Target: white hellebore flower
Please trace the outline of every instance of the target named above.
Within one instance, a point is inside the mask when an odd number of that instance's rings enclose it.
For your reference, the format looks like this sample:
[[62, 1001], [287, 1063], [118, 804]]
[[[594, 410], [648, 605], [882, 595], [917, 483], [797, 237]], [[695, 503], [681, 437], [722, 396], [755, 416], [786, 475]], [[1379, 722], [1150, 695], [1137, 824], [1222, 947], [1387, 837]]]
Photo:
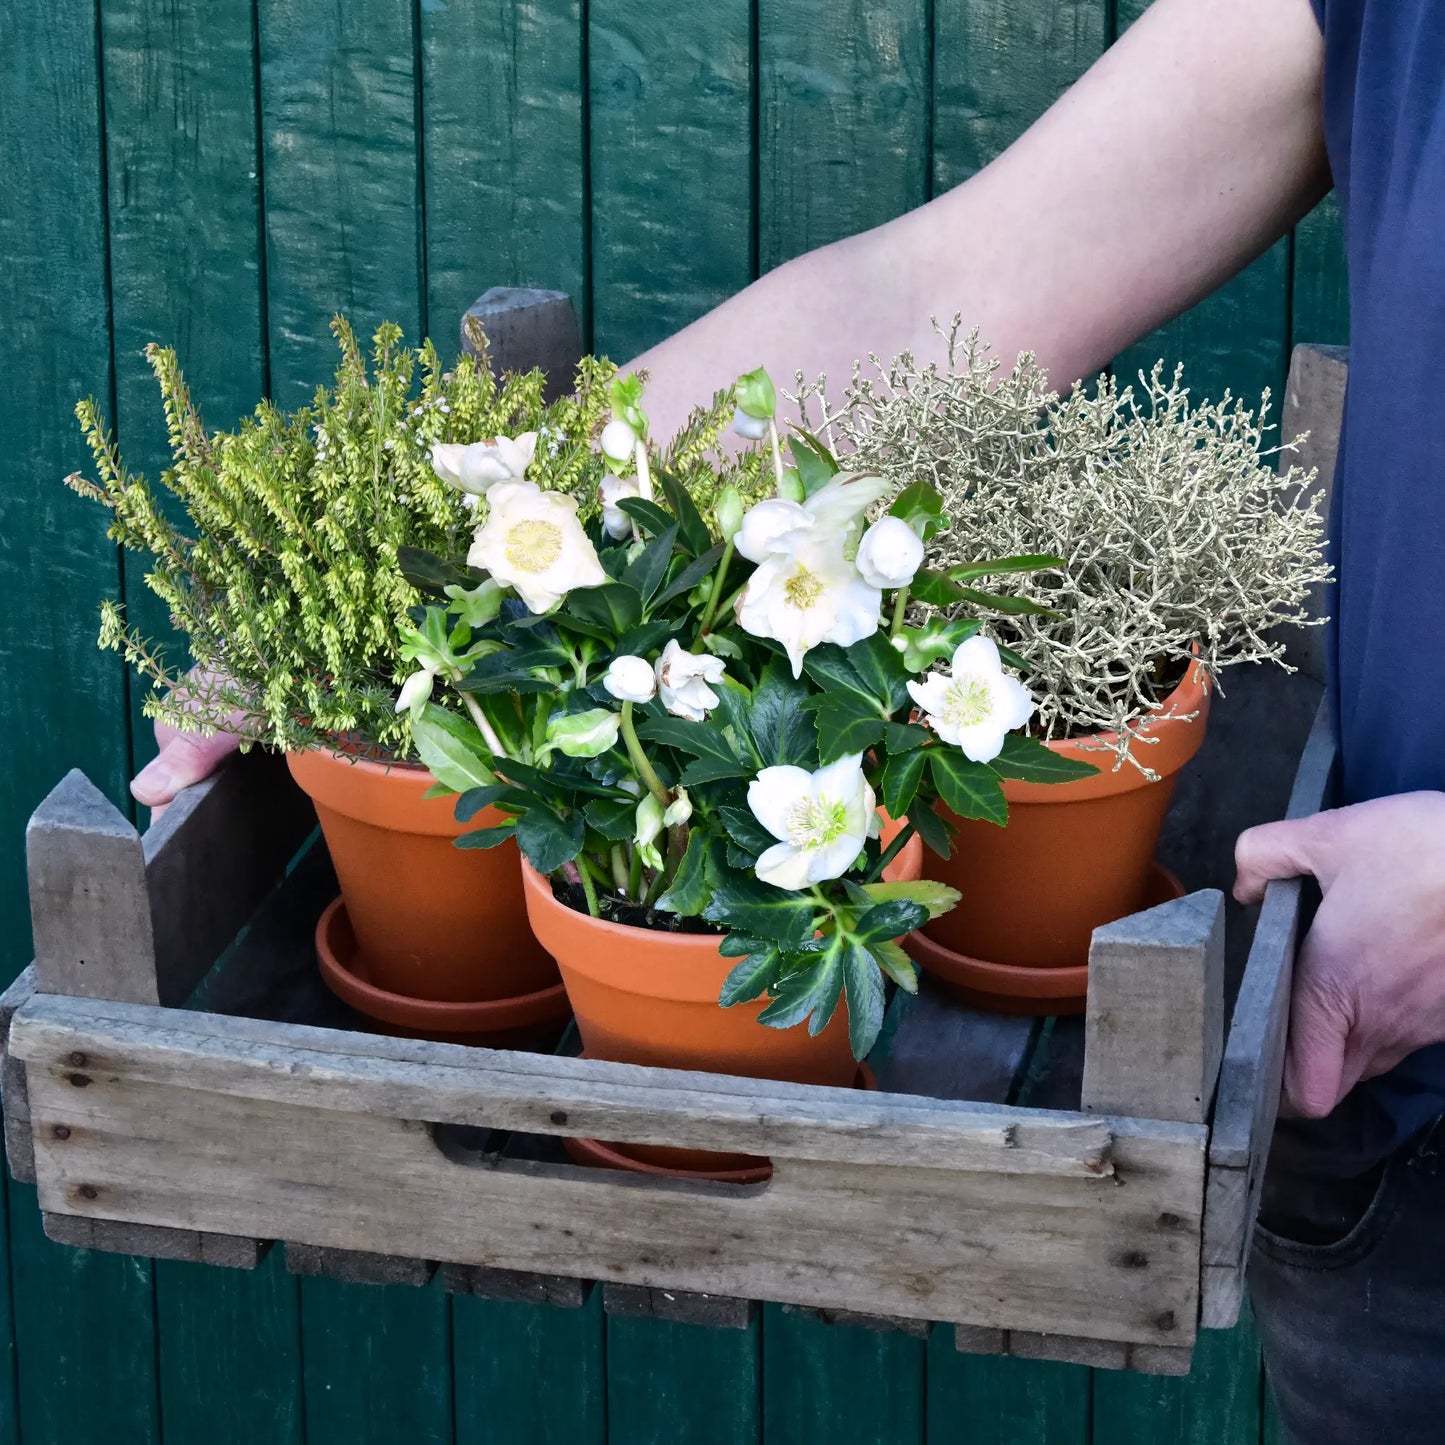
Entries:
[[490, 516], [478, 530], [467, 558], [468, 564], [485, 569], [500, 584], [513, 587], [531, 613], [545, 613], [573, 589], [600, 585], [607, 580], [594, 548], [577, 518], [577, 500], [562, 493], [544, 492], [534, 482], [499, 482], [489, 491]]
[[695, 654], [683, 649], [675, 639], [670, 639], [656, 665], [656, 676], [663, 705], [670, 714], [691, 721], [703, 721], [710, 710], [718, 705], [720, 698], [711, 685], [721, 683], [726, 673], [723, 660], [709, 653]]
[[635, 811], [635, 823], [634, 842], [645, 866], [658, 870], [663, 869], [664, 861], [655, 844], [665, 825], [665, 812], [659, 801], [649, 792], [644, 795]]
[[618, 505], [622, 499], [639, 497], [641, 493], [638, 478], [634, 476], [623, 478], [608, 474], [599, 485], [599, 494], [603, 508], [602, 517], [604, 527], [609, 536], [615, 540], [621, 540], [632, 532], [634, 523]]
[[977, 634], [961, 644], [953, 654], [950, 676], [935, 672], [921, 682], [910, 681], [907, 687], [928, 723], [942, 740], [957, 745], [970, 761], [990, 763], [1002, 750], [1007, 733], [1026, 724], [1034, 712], [1034, 699], [1026, 687], [1003, 670], [995, 642]]
[[602, 680], [603, 685], [610, 694], [622, 701], [640, 704], [648, 702], [656, 695], [657, 684], [653, 666], [644, 659], [635, 655], [620, 655], [612, 660]]
[[735, 539], [735, 548], [744, 558], [760, 564], [776, 553], [790, 551], [801, 545], [805, 537], [835, 539], [843, 551], [866, 509], [886, 493], [889, 483], [873, 474], [840, 473], [800, 504], [781, 498], [769, 498], [754, 505], [744, 515]]
[[792, 891], [842, 876], [852, 865], [869, 837], [878, 836], [879, 826], [875, 796], [863, 773], [860, 753], [844, 757], [812, 773], [797, 766], [772, 766], [763, 769], [749, 785], [747, 803], [759, 822], [780, 841], [758, 857], [755, 871], [761, 881]]
[[601, 434], [599, 445], [603, 454], [614, 462], [625, 463], [633, 457], [637, 438], [633, 429], [626, 421], [615, 418], [606, 424]]
[[410, 712], [415, 717], [431, 696], [437, 672], [431, 669], [423, 668], [411, 674], [402, 685], [395, 707], [395, 713]]
[[867, 528], [860, 541], [855, 563], [867, 583], [882, 589], [897, 589], [909, 586], [924, 559], [924, 544], [913, 528], [899, 517], [885, 516]]
[[434, 470], [441, 480], [471, 496], [486, 496], [493, 485], [507, 481], [521, 481], [535, 454], [538, 433], [526, 432], [513, 439], [501, 436], [468, 445], [437, 443], [431, 448], [430, 457]]

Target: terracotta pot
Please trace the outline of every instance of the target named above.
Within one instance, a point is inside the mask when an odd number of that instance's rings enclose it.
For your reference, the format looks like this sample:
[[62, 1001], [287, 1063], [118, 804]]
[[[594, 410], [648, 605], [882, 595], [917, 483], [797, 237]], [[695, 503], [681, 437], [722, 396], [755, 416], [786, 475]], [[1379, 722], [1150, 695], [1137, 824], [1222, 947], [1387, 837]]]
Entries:
[[[1179, 770], [1196, 754], [1205, 736], [1210, 698], [1204, 670], [1192, 665], [1184, 680], [1160, 708], [1166, 715], [1145, 730], [1137, 753], [1161, 779], [1152, 783], [1129, 761], [1115, 770], [1112, 755], [1098, 746], [1114, 741], [1114, 734], [1050, 743], [1051, 750], [1101, 767], [1096, 775], [1059, 785], [1004, 782], [1010, 815], [1007, 827], [945, 815], [958, 829], [954, 850], [946, 861], [929, 850], [924, 874], [957, 888], [964, 897], [955, 910], [925, 925], [917, 961], [977, 1003], [990, 997], [1010, 1011], [1040, 1013], [1076, 1011], [1083, 1007], [1084, 970], [1093, 929], [1157, 902], [1161, 884], [1154, 870], [1154, 854]], [[1020, 989], [987, 965], [1055, 971]], [[982, 970], [969, 967], [974, 960], [987, 961]], [[955, 955], [940, 964], [940, 952]]]
[[[842, 1000], [827, 1027], [815, 1038], [804, 1026], [779, 1031], [756, 1022], [766, 1000], [722, 1008], [718, 1001], [723, 982], [738, 960], [719, 955], [719, 935], [658, 932], [595, 919], [557, 900], [550, 884], [523, 859], [521, 868], [528, 911], [536, 937], [558, 963], [587, 1056], [620, 1062], [845, 1087], [859, 1076], [849, 1043], [846, 1004]], [[756, 1168], [762, 1161], [743, 1156], [627, 1143], [626, 1156], [666, 1169], [715, 1173]], [[886, 872], [893, 879], [921, 876], [922, 847], [915, 837]]]
[[[458, 850], [452, 841], [462, 833], [501, 821], [501, 815], [488, 808], [464, 825], [454, 819], [452, 798], [423, 798], [435, 780], [427, 770], [406, 764], [387, 765], [316, 749], [287, 755], [292, 774], [313, 800], [341, 887], [349, 925], [371, 986], [395, 997], [467, 1006], [534, 995], [560, 985], [554, 963], [530, 931], [521, 883], [519, 853], [513, 841], [491, 850]], [[560, 990], [555, 1003], [566, 1016]], [[474, 1032], [469, 1019], [458, 1031]]]

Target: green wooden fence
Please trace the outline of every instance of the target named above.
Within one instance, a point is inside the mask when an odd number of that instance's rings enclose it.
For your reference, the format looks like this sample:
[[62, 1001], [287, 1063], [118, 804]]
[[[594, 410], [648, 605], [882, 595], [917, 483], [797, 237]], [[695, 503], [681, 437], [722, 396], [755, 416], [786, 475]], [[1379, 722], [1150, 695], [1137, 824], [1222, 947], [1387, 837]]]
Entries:
[[[592, 346], [622, 358], [681, 325], [784, 258], [912, 207], [984, 165], [1112, 41], [1143, 0], [201, 0], [5, 0], [0, 16], [0, 709], [8, 762], [0, 771], [0, 894], [5, 978], [28, 960], [21, 835], [28, 812], [65, 769], [79, 765], [117, 800], [150, 746], [121, 664], [93, 646], [97, 602], [120, 587], [145, 608], [140, 573], [106, 541], [101, 514], [59, 486], [85, 460], [71, 413], [83, 393], [101, 399], [134, 465], [159, 466], [164, 437], [141, 347], [153, 337], [175, 344], [210, 418], [227, 425], [265, 392], [295, 404], [333, 367], [327, 319], [341, 309], [365, 329], [384, 317], [450, 342], [461, 310], [488, 284], [540, 283], [572, 292]], [[43, 1239], [33, 1190], [10, 1182], [2, 1197], [0, 1440], [36, 1445], [227, 1445], [370, 1445], [864, 1441], [872, 1445], [1084, 1445], [1084, 1441], [1255, 1445], [1274, 1436], [1248, 1331], [1208, 1336], [1187, 1382], [955, 1355], [946, 1333], [924, 1342], [821, 1325], [771, 1309], [743, 1334], [529, 1306], [288, 1278], [274, 1258], [253, 1274], [68, 1251]], [[1343, 283], [1336, 220], [1327, 206], [1217, 295], [1122, 360], [1182, 356], [1203, 390], [1280, 388], [1292, 341], [1343, 339]]]

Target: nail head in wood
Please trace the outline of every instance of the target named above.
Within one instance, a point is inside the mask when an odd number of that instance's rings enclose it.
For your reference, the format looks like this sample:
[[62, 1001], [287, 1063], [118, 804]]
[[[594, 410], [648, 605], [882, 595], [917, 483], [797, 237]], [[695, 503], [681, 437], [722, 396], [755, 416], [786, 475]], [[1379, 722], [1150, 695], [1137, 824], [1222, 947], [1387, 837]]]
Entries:
[[1222, 893], [1212, 889], [1195, 892], [1095, 930], [1090, 948], [1085, 1053], [1081, 1107], [1089, 1112], [1192, 1123], [1207, 1120], [1221, 1056], [1223, 1037], [1224, 906]]

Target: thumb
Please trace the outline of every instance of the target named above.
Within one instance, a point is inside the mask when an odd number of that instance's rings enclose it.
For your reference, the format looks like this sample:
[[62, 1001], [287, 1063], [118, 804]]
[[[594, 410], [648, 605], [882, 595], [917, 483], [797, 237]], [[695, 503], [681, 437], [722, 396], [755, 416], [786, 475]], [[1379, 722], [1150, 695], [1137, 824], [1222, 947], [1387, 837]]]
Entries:
[[1331, 1007], [1329, 992], [1314, 986], [1316, 975], [1307, 938], [1297, 969], [1283, 1077], [1284, 1094], [1294, 1111], [1308, 1118], [1322, 1118], [1333, 1110], [1347, 1090], [1345, 1062], [1351, 1024], [1347, 1012], [1337, 1003]]
[[240, 739], [230, 734], [219, 733], [211, 736], [179, 735], [166, 742], [157, 756], [140, 771], [131, 784], [131, 792], [138, 802], [158, 810], [171, 802], [180, 790], [210, 776], [225, 758], [238, 747]]
[[1312, 857], [1319, 814], [1311, 818], [1277, 821], [1250, 828], [1240, 835], [1235, 848], [1236, 878], [1233, 893], [1237, 901], [1246, 904], [1257, 902], [1262, 898], [1267, 882], [1314, 873]]

